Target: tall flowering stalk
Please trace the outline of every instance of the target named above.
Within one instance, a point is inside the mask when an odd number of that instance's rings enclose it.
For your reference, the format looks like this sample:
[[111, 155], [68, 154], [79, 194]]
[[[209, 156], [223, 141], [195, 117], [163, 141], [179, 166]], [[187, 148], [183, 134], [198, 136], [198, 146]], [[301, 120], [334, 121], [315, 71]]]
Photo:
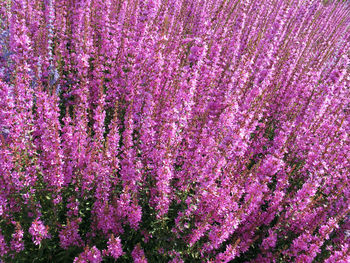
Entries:
[[5, 262], [55, 260], [59, 262], [100, 262], [104, 260], [136, 262], [349, 262], [350, 202], [350, 9], [349, 4], [341, 1], [259, 0], [166, 0], [88, 0], [48, 0], [42, 1], [0, 0], [0, 259]]

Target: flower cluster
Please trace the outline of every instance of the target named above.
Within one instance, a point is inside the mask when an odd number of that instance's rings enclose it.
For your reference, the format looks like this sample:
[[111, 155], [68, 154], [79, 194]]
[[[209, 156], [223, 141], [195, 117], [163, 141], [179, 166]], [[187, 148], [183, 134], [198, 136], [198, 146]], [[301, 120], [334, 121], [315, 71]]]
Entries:
[[96, 247], [96, 246], [91, 247], [93, 248], [86, 247], [84, 251], [79, 256], [74, 259], [73, 263], [98, 263], [102, 262], [102, 258], [101, 253]]
[[132, 256], [134, 262], [137, 263], [146, 263], [148, 262], [146, 258], [143, 250], [140, 246], [138, 243], [138, 246], [137, 244], [131, 253], [131, 257]]
[[124, 254], [122, 248], [121, 241], [119, 237], [115, 238], [112, 233], [112, 235], [108, 241], [107, 244], [107, 249], [105, 252], [106, 255], [110, 255], [111, 256], [115, 259], [117, 259], [122, 255]]
[[8, 249], [7, 246], [6, 242], [3, 235], [0, 232], [0, 256], [2, 257], [6, 254]]
[[[24, 243], [23, 238], [24, 232], [20, 225], [17, 223], [16, 222], [16, 227], [15, 231], [12, 235], [11, 243], [11, 250], [16, 252], [20, 252], [20, 251], [24, 250]], [[3, 254], [6, 251], [2, 251]], [[5, 250], [6, 246], [5, 248], [2, 250]]]
[[44, 225], [42, 221], [38, 218], [34, 220], [31, 226], [28, 231], [32, 236], [32, 239], [35, 245], [40, 245], [41, 241], [44, 239], [49, 238], [48, 231], [48, 227]]
[[82, 221], [78, 219], [79, 220], [72, 221], [68, 221], [66, 225], [62, 227], [62, 228], [59, 233], [60, 244], [62, 248], [67, 248], [71, 246], [80, 246], [82, 243], [82, 241], [78, 231], [79, 231], [79, 223]]
[[0, 0], [0, 262], [37, 262], [56, 254], [58, 262], [101, 262], [105, 260], [131, 262], [334, 262], [349, 262], [350, 200], [350, 6], [345, 1], [297, 0], [146, 0], [142, 1], [130, 0]]

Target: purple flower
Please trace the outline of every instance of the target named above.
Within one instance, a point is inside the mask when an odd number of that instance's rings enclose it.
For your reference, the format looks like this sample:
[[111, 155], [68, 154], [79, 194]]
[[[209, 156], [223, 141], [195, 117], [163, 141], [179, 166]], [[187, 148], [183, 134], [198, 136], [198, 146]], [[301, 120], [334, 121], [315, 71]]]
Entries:
[[95, 247], [97, 246], [94, 246], [90, 248], [88, 247], [85, 248], [84, 252], [82, 252], [79, 256], [75, 258], [73, 262], [76, 263], [98, 263], [102, 262], [102, 257], [101, 252]]
[[139, 243], [138, 245], [136, 245], [131, 254], [132, 257], [134, 261], [134, 263], [146, 263], [148, 262], [146, 258], [143, 250], [140, 245]]
[[79, 234], [79, 225], [77, 225], [81, 222], [80, 218], [72, 221], [68, 221], [66, 226], [64, 226], [62, 230], [59, 232], [60, 244], [62, 248], [66, 249], [71, 246], [81, 246], [82, 244], [82, 240]]
[[12, 235], [12, 238], [10, 244], [10, 249], [13, 251], [20, 252], [20, 251], [24, 250], [24, 243], [23, 238], [24, 232], [21, 227], [19, 223], [16, 223], [16, 227], [15, 231]]
[[2, 257], [8, 253], [8, 247], [4, 237], [1, 233], [0, 231], [0, 257]]
[[50, 237], [49, 233], [48, 232], [48, 226], [45, 226], [42, 221], [38, 218], [32, 222], [31, 228], [30, 226], [29, 231], [29, 233], [32, 235], [32, 239], [35, 245], [40, 245], [42, 240]]
[[115, 259], [117, 259], [122, 255], [125, 253], [123, 252], [120, 238], [118, 237], [115, 238], [112, 234], [108, 242], [107, 243], [107, 249], [106, 254], [111, 256]]

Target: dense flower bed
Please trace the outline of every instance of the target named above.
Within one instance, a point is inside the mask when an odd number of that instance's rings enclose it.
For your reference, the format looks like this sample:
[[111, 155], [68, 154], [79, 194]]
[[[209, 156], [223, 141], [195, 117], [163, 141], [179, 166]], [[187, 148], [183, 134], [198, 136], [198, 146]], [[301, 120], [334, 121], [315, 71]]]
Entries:
[[341, 1], [297, 0], [127, 0], [0, 0], [0, 55], [0, 258], [5, 262], [168, 262], [350, 262], [350, 175], [350, 6]]

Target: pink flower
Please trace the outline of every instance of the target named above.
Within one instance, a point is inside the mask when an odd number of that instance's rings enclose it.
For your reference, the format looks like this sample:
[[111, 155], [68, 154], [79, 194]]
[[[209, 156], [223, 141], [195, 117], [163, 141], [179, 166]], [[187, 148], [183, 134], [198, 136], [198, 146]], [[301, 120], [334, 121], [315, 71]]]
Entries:
[[263, 248], [267, 250], [267, 249], [272, 248], [274, 248], [276, 243], [277, 238], [277, 234], [274, 232], [270, 230], [269, 231], [269, 236], [263, 240], [262, 245]]
[[31, 227], [29, 228], [29, 232], [32, 236], [32, 239], [35, 245], [40, 245], [40, 244], [43, 239], [49, 238], [48, 230], [48, 226], [45, 226], [39, 218], [36, 218], [32, 223]]
[[123, 252], [120, 238], [118, 237], [115, 238], [112, 234], [108, 242], [106, 243], [108, 244], [106, 254], [110, 255], [111, 256], [115, 259], [118, 259], [121, 255], [125, 254]]
[[21, 227], [19, 223], [17, 223], [15, 233], [12, 234], [12, 237], [10, 245], [11, 245], [11, 250], [18, 252], [24, 250], [24, 245], [23, 236], [24, 232]]
[[86, 247], [84, 251], [79, 256], [75, 258], [73, 262], [76, 263], [98, 263], [102, 262], [102, 256], [100, 251], [96, 247], [96, 246], [91, 247], [93, 248]]
[[138, 245], [136, 245], [131, 254], [134, 261], [134, 263], [146, 263], [148, 262], [146, 258], [143, 250], [140, 245], [139, 243]]
[[[331, 235], [329, 263], [346, 261], [349, 226], [348, 219], [350, 130], [350, 84], [349, 71], [350, 30], [349, 7], [342, 1], [328, 1], [326, 6], [320, 0], [266, 1], [152, 0], [138, 1], [94, 0], [26, 1], [22, 0], [0, 1], [0, 26], [0, 228], [0, 255], [13, 256], [24, 249], [24, 239], [40, 247], [49, 236], [48, 225], [62, 249], [87, 246], [80, 255], [74, 255], [76, 262], [101, 262], [104, 255], [121, 261], [127, 251], [130, 261], [145, 263], [155, 254], [169, 255], [172, 262], [193, 261], [188, 253], [191, 249], [204, 262], [228, 262], [240, 259], [263, 238], [253, 263], [273, 262], [283, 255], [294, 257], [296, 262], [313, 261]], [[276, 249], [277, 237], [285, 244]], [[49, 213], [44, 225], [39, 218]], [[20, 220], [12, 230], [11, 220]], [[97, 248], [108, 239], [102, 252]], [[27, 226], [28, 214], [34, 221]], [[186, 243], [182, 250], [178, 240]], [[128, 236], [134, 241], [138, 244], [127, 242]], [[125, 242], [118, 235], [126, 236]], [[150, 250], [145, 249], [156, 242]]]
[[80, 246], [82, 243], [81, 236], [80, 238], [79, 231], [79, 227], [78, 223], [80, 223], [81, 219], [79, 219], [72, 221], [68, 221], [67, 225], [59, 232], [60, 243], [61, 247], [66, 249], [70, 246]]
[[7, 255], [8, 249], [8, 247], [4, 238], [4, 237], [0, 232], [0, 257], [3, 257], [6, 253]]

